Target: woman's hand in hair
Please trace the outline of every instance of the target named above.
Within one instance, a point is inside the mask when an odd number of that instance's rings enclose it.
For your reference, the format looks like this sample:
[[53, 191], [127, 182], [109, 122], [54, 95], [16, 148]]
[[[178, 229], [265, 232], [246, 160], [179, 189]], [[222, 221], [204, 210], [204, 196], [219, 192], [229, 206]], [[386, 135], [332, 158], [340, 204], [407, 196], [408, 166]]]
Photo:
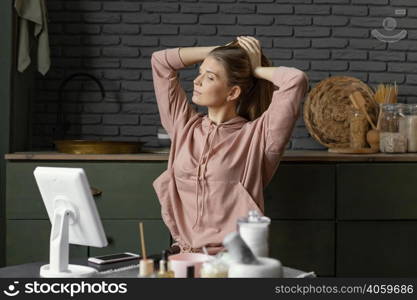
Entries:
[[260, 43], [256, 38], [248, 36], [241, 36], [237, 38], [240, 46], [244, 49], [245, 49], [248, 54], [250, 61], [252, 69], [253, 74], [256, 68], [261, 66], [261, 57], [262, 55]]

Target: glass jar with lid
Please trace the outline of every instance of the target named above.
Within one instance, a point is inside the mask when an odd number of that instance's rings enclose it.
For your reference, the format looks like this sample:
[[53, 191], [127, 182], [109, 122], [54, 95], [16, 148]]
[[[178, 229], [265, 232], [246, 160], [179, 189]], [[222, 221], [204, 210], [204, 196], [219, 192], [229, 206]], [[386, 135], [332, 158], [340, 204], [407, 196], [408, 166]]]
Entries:
[[407, 140], [407, 151], [410, 152], [417, 152], [417, 104], [407, 104], [406, 109], [404, 113], [405, 117], [400, 120], [399, 125], [399, 130], [402, 134], [406, 136]]
[[384, 153], [402, 153], [407, 152], [407, 138], [404, 132], [400, 132], [400, 125], [403, 121], [407, 110], [407, 106], [403, 104], [396, 103], [396, 104], [381, 104], [380, 129], [380, 151]]

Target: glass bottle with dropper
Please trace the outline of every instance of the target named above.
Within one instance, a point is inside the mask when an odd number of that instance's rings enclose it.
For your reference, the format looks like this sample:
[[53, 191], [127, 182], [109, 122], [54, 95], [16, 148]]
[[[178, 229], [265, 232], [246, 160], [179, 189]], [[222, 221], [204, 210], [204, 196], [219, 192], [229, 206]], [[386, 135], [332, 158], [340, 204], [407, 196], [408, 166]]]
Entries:
[[174, 272], [169, 268], [167, 251], [165, 249], [163, 252], [162, 250], [162, 255], [160, 260], [159, 263], [159, 270], [157, 274], [157, 277], [160, 278], [174, 278]]

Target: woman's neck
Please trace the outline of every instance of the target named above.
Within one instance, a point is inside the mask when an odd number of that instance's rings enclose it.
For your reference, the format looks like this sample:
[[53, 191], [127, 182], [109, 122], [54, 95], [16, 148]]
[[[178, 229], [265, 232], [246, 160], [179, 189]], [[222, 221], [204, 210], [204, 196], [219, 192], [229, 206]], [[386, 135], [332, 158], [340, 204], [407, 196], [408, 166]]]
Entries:
[[226, 122], [234, 118], [238, 115], [234, 107], [232, 108], [234, 109], [223, 107], [217, 108], [209, 107], [208, 110], [208, 116], [210, 120], [211, 120], [218, 125], [219, 124]]

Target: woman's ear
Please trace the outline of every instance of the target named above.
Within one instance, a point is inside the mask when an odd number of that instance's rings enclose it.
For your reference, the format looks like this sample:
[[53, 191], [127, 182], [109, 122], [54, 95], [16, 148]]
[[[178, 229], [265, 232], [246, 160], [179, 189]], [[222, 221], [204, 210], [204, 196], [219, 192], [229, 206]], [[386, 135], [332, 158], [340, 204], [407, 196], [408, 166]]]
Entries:
[[234, 101], [238, 99], [241, 93], [241, 88], [239, 86], [235, 85], [230, 89], [227, 97], [227, 101]]

